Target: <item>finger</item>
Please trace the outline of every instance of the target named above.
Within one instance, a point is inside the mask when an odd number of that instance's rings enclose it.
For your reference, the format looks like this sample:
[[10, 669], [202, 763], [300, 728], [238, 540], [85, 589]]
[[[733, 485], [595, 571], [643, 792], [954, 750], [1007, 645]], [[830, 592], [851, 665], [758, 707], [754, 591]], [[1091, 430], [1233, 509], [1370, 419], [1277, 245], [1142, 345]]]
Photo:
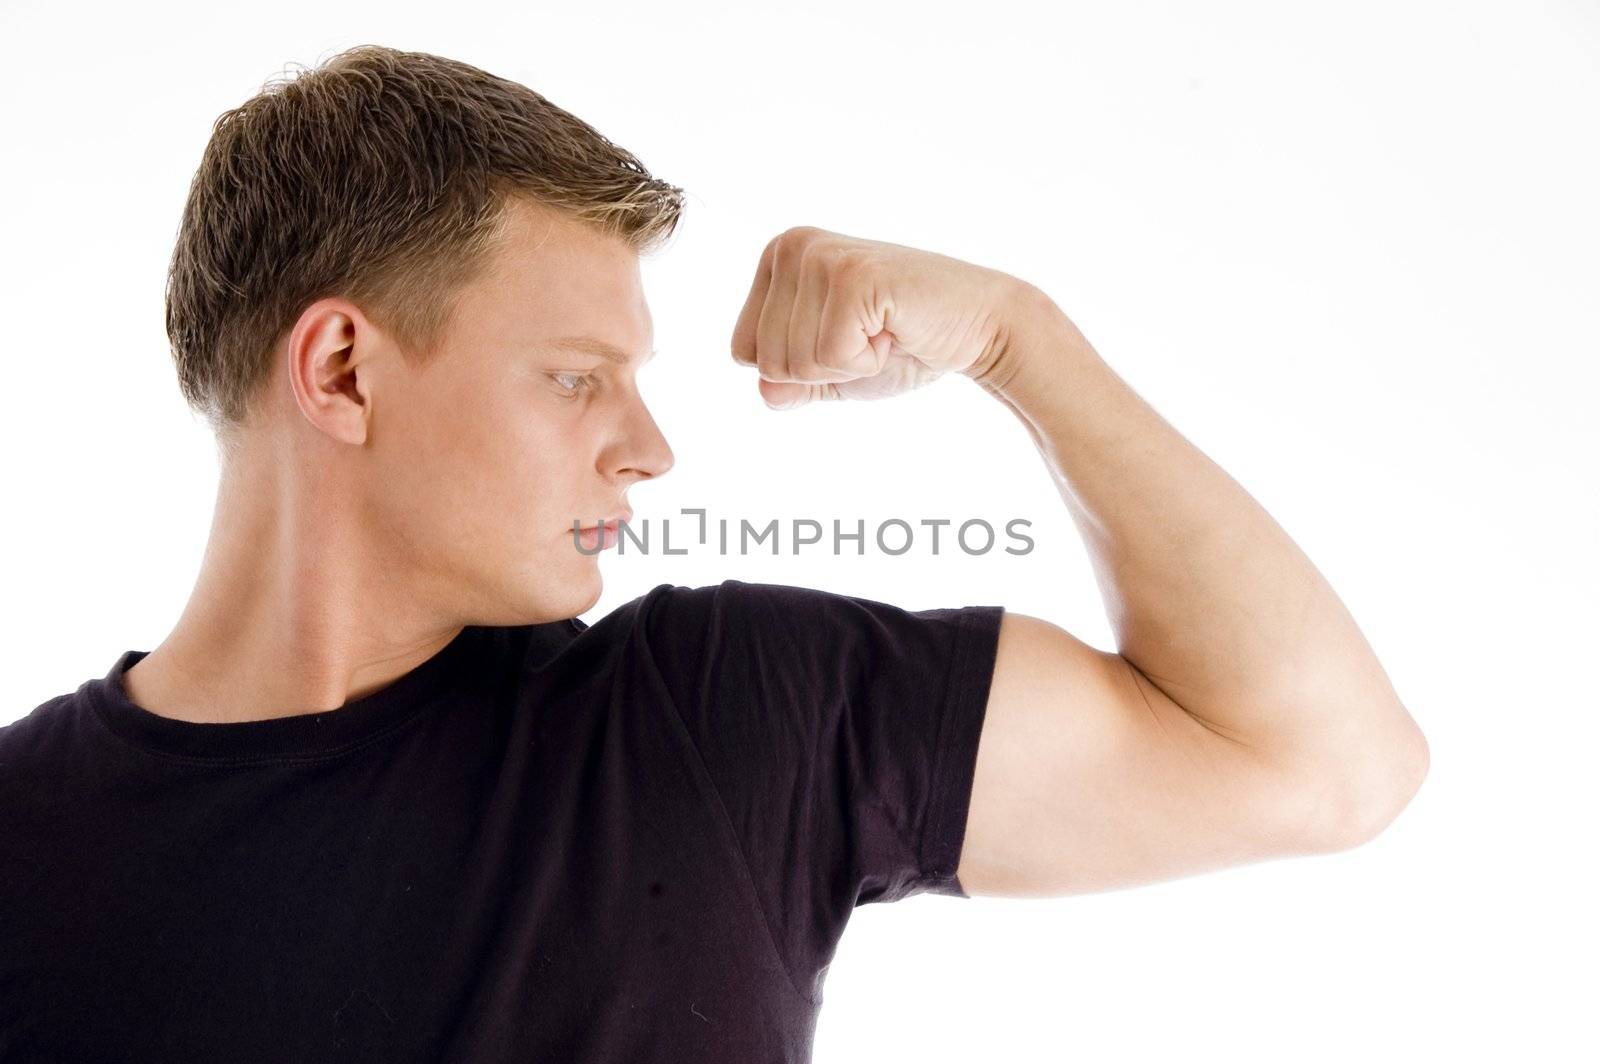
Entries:
[[868, 337], [872, 324], [866, 320], [871, 311], [867, 304], [869, 288], [849, 272], [835, 277], [835, 283], [829, 288], [819, 315], [817, 353], [818, 362], [837, 369], [844, 380], [873, 376], [882, 371], [883, 361]]
[[831, 382], [812, 384], [796, 382], [774, 382], [763, 379], [759, 381], [758, 388], [766, 405], [774, 409], [791, 409], [816, 401], [835, 400], [843, 398], [839, 390], [839, 385]]
[[790, 312], [786, 343], [788, 379], [796, 382], [809, 383], [850, 380], [853, 375], [820, 361], [818, 344], [821, 319], [825, 305], [831, 291], [838, 286], [838, 280], [830, 275], [827, 257], [813, 252], [801, 260], [796, 300]]
[[752, 286], [736, 322], [731, 339], [731, 349], [733, 360], [743, 365], [756, 366], [756, 346], [758, 322], [771, 284], [774, 242], [769, 241], [759, 258]]
[[789, 381], [787, 342], [789, 319], [796, 299], [799, 279], [799, 259], [804, 243], [803, 238], [783, 233], [771, 245], [771, 278], [757, 323], [756, 338], [756, 363], [763, 378], [773, 381]]

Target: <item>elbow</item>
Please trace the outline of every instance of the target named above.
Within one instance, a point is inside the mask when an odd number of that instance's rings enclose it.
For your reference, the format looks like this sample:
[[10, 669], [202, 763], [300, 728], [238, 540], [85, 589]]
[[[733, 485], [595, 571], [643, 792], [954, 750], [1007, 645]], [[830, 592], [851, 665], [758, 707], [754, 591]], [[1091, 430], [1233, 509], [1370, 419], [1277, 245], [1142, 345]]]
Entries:
[[1323, 822], [1331, 827], [1326, 836], [1326, 849], [1336, 852], [1356, 848], [1374, 839], [1392, 824], [1418, 793], [1430, 767], [1430, 750], [1425, 738], [1413, 725], [1414, 736], [1361, 760], [1353, 772], [1348, 765], [1341, 774], [1343, 785], [1329, 789], [1340, 795], [1328, 810]]

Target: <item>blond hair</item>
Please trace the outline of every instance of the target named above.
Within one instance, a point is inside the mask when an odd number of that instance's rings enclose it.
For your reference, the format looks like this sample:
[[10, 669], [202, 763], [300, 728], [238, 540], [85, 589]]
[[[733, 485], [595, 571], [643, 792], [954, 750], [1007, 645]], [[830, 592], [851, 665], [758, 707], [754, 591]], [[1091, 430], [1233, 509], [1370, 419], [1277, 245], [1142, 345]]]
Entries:
[[512, 197], [526, 197], [628, 242], [643, 255], [672, 235], [684, 206], [683, 190], [651, 176], [635, 156], [532, 89], [465, 63], [424, 53], [363, 44], [340, 53], [312, 70], [267, 82], [260, 93], [218, 117], [189, 191], [167, 280], [166, 325], [182, 394], [222, 438], [237, 430], [270, 369], [271, 353], [307, 305], [328, 295], [342, 295], [397, 337], [410, 358], [426, 359], [436, 347], [456, 297], [486, 262]]

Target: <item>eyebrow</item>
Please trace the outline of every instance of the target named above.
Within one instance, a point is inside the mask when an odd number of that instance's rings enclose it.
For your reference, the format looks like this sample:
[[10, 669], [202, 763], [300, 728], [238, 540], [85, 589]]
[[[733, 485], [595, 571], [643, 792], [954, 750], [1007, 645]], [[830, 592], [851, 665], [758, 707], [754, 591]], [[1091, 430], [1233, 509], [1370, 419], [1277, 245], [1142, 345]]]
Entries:
[[[587, 336], [569, 336], [557, 338], [547, 341], [547, 347], [570, 350], [603, 358], [615, 362], [625, 364], [633, 358], [626, 351], [606, 341]], [[657, 353], [653, 348], [640, 362], [646, 362]]]

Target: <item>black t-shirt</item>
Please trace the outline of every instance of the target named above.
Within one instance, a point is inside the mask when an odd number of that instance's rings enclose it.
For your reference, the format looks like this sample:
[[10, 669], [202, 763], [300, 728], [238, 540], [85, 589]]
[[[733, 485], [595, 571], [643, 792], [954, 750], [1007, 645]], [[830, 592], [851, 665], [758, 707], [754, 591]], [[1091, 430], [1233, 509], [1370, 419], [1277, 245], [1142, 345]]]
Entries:
[[109, 671], [0, 730], [0, 1061], [92, 1062], [697, 1062], [808, 1061], [826, 972], [853, 907], [929, 892], [966, 898], [956, 876], [1002, 612], [998, 605], [909, 611], [877, 601], [793, 586], [730, 581], [698, 588], [661, 584], [587, 627], [579, 619], [517, 627], [468, 627], [436, 655], [389, 685], [330, 712], [207, 725], [158, 716], [130, 702], [120, 679], [144, 652], [126, 651]]

